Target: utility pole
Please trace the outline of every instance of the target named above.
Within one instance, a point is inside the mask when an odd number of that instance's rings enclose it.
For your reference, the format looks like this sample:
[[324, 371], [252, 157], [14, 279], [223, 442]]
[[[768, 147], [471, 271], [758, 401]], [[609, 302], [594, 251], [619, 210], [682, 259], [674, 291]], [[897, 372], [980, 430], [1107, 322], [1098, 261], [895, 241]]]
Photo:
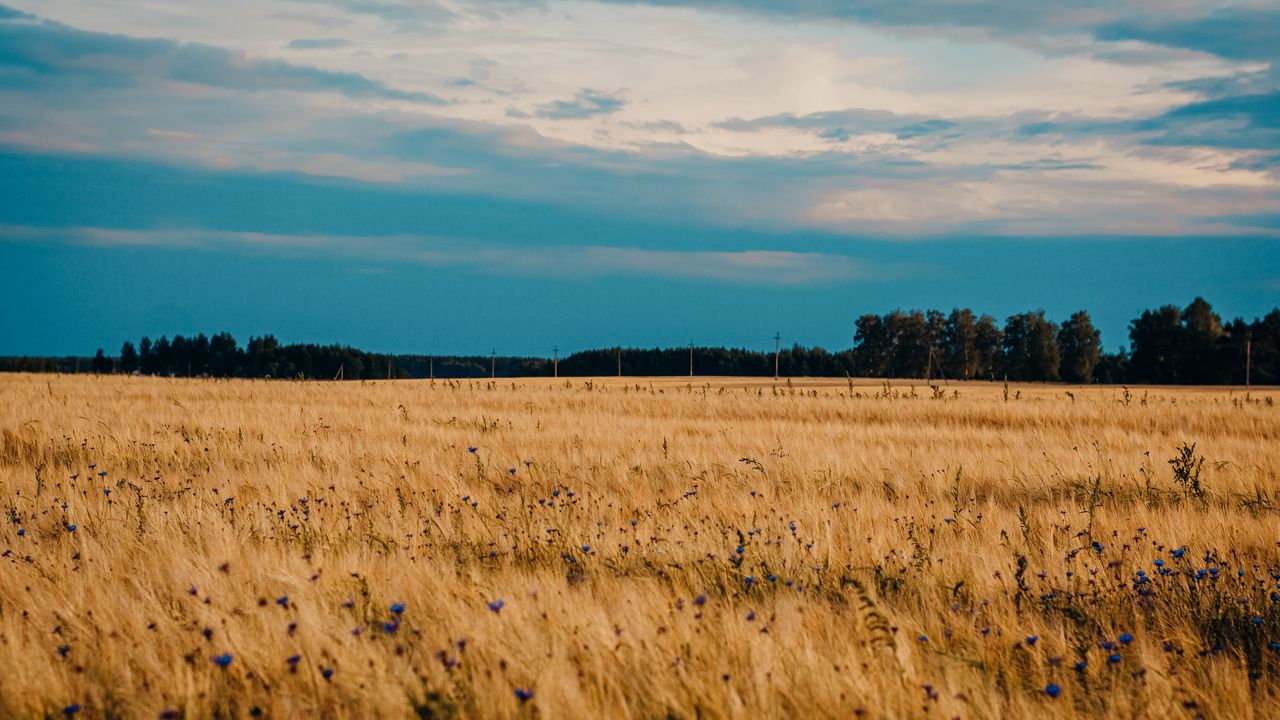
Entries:
[[496, 348], [491, 351], [491, 379], [496, 379]]
[[1251, 383], [1251, 335], [1247, 337], [1246, 346], [1246, 387], [1249, 387]]
[[780, 346], [780, 333], [775, 333], [775, 370], [774, 377], [775, 381], [779, 380], [779, 368]]
[[693, 346], [693, 342], [691, 339], [689, 346], [689, 376], [693, 377], [694, 373], [693, 368], [693, 354], [694, 350]]
[[617, 375], [619, 378], [622, 377], [621, 352], [620, 346], [616, 347], [617, 367]]
[[553, 376], [558, 379], [558, 345], [553, 347]]
[[434, 358], [432, 355], [429, 359], [429, 379], [434, 382]]
[[390, 355], [388, 355], [387, 360], [387, 379], [390, 380], [392, 379], [392, 359]]

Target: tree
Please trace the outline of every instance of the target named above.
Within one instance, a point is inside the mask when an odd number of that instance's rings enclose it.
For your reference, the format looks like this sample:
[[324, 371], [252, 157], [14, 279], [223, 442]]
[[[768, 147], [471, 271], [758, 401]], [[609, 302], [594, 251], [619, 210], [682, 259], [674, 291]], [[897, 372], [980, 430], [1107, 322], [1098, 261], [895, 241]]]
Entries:
[[975, 345], [974, 350], [977, 356], [975, 372], [975, 377], [983, 377], [993, 381], [997, 375], [997, 368], [1002, 359], [1003, 333], [992, 316], [984, 314], [978, 319], [975, 330]]
[[1060, 354], [1057, 344], [1057, 328], [1045, 318], [1043, 309], [1008, 317], [1004, 333], [1004, 372], [1009, 379], [1033, 381], [1052, 381], [1059, 379]]
[[102, 348], [98, 348], [92, 362], [92, 371], [97, 374], [108, 374], [112, 372], [112, 363], [110, 359], [106, 357]]
[[1180, 374], [1182, 381], [1195, 384], [1206, 384], [1226, 381], [1223, 365], [1223, 353], [1219, 353], [1219, 342], [1224, 333], [1221, 319], [1203, 298], [1197, 297], [1182, 312], [1183, 324]]
[[1092, 324], [1089, 314], [1085, 310], [1080, 310], [1064, 321], [1058, 334], [1058, 344], [1061, 356], [1060, 367], [1060, 376], [1064, 381], [1076, 383], [1089, 383], [1093, 381], [1094, 370], [1100, 361], [1101, 353], [1101, 336]]
[[955, 308], [947, 317], [944, 325], [943, 340], [942, 365], [947, 377], [957, 379], [970, 379], [978, 375], [980, 358], [977, 350], [978, 332], [977, 320], [972, 310]]
[[1131, 352], [1129, 363], [1129, 373], [1132, 381], [1144, 383], [1175, 383], [1183, 381], [1182, 374], [1184, 364], [1182, 352], [1182, 337], [1183, 331], [1181, 310], [1174, 305], [1166, 305], [1154, 310], [1144, 310], [1141, 315], [1130, 323], [1129, 329]]
[[138, 370], [139, 364], [139, 356], [133, 344], [126, 340], [121, 347], [120, 358], [120, 365], [121, 371], [127, 374], [131, 374]]
[[882, 318], [874, 314], [864, 314], [855, 321], [856, 330], [854, 340], [855, 345], [854, 356], [857, 373], [870, 377], [883, 377], [889, 374], [889, 361], [892, 343]]

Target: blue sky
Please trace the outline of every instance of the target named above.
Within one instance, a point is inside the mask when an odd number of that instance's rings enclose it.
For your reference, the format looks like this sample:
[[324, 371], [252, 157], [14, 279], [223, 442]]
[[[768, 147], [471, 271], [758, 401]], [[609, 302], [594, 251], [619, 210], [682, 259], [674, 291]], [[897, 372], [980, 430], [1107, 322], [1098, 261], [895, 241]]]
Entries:
[[776, 330], [789, 342], [846, 347], [856, 315], [900, 308], [969, 306], [1000, 317], [1038, 307], [1059, 319], [1081, 307], [1091, 310], [1112, 350], [1126, 342], [1125, 323], [1143, 308], [1205, 294], [1224, 315], [1254, 317], [1280, 303], [1280, 2], [1142, 1], [1031, 3], [1015, 0], [524, 2], [499, 0], [0, 0], [0, 354], [87, 353], [137, 336], [229, 330], [241, 338], [271, 331], [286, 340], [344, 342], [377, 351], [539, 354], [603, 345], [733, 344], [767, 349]]

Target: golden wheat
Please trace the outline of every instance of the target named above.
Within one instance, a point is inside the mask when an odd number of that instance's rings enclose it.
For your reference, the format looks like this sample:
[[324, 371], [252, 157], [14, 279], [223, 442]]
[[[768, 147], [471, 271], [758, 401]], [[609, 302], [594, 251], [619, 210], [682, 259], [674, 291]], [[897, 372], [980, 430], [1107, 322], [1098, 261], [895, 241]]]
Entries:
[[[1023, 717], [1280, 716], [1280, 608], [1278, 603], [1280, 422], [1271, 392], [954, 384], [937, 387], [842, 381], [562, 380], [346, 383], [11, 375], [0, 377], [0, 717], [40, 717], [78, 711], [81, 717], [704, 717]], [[1168, 462], [1185, 443], [1204, 459], [1198, 493], [1176, 480]]]

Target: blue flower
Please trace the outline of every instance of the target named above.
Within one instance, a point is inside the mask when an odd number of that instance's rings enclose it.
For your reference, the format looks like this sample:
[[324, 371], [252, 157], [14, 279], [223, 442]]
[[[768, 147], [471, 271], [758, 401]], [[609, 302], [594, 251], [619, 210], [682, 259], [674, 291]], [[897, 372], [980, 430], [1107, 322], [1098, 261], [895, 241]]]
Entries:
[[19, 529], [16, 534], [20, 537], [25, 536], [27, 530], [23, 529]]
[[705, 604], [707, 600], [706, 594], [701, 594], [692, 601], [695, 606], [701, 606]]
[[1172, 557], [1176, 559], [1182, 557], [1186, 550], [1184, 546], [1183, 548], [1179, 548], [1174, 550], [1170, 553]]
[[515, 467], [511, 467], [508, 471], [511, 475], [515, 475], [517, 472], [517, 468]]
[[296, 654], [287, 658], [286, 659], [286, 663], [290, 665], [297, 665], [301, 660], [301, 656]]
[[1045, 688], [1044, 693], [1051, 698], [1057, 698], [1061, 693], [1061, 689], [1059, 685], [1055, 683], [1050, 683]]
[[928, 638], [926, 634], [922, 634], [918, 636], [918, 640], [921, 642], [927, 642]]
[[391, 604], [389, 608], [390, 612], [396, 615], [401, 615], [405, 611], [406, 607], [404, 603], [397, 602], [392, 604]]
[[469, 446], [466, 450], [470, 453], [476, 453], [478, 449], [478, 448], [473, 446]]
[[746, 617], [746, 620], [750, 622], [756, 620], [756, 614], [754, 610], [751, 610]]
[[514, 693], [515, 697], [522, 703], [529, 701], [534, 695], [534, 690], [531, 688], [515, 688]]
[[1084, 671], [1087, 667], [1087, 660], [1079, 660], [1074, 666], [1077, 671]]
[[74, 532], [76, 531], [78, 526], [75, 524], [68, 524], [65, 529], [69, 532]]
[[282, 607], [287, 607], [289, 602], [289, 598], [287, 595], [283, 595], [275, 599], [276, 604]]
[[1118, 637], [1119, 642], [1126, 645], [1132, 643], [1134, 639], [1133, 635], [1127, 632]]
[[503, 599], [497, 599], [488, 603], [488, 607], [492, 612], [497, 613], [504, 607], [505, 603]]
[[233, 657], [229, 652], [212, 657], [212, 662], [219, 667], [224, 668], [228, 667], [231, 664]]
[[383, 623], [383, 630], [389, 634], [393, 634], [397, 632], [400, 624], [398, 620], [393, 619], [393, 620]]
[[1108, 656], [1108, 661], [1113, 664], [1119, 663], [1122, 659], [1120, 654], [1116, 653]]
[[63, 713], [68, 716], [73, 716], [81, 710], [81, 705], [73, 703], [68, 705], [63, 708]]
[[631, 526], [635, 527], [636, 526], [638, 522], [636, 519], [632, 519], [630, 522]]
[[749, 586], [755, 582], [756, 578], [752, 576], [744, 577], [744, 583]]
[[104, 495], [110, 496], [109, 495], [111, 494], [112, 490], [109, 488], [104, 488], [103, 491]]
[[1028, 645], [1033, 646], [1037, 643], [1038, 639], [1038, 635], [1029, 635], [1024, 639]]
[[590, 553], [591, 546], [589, 545], [582, 545], [581, 548], [582, 552], [586, 553]]
[[1163, 567], [1165, 563], [1162, 559], [1156, 559], [1153, 564], [1157, 567]]
[[324, 668], [321, 672], [323, 679], [329, 680], [333, 676], [334, 672], [334, 668]]
[[744, 547], [742, 546], [737, 546], [735, 552], [740, 555], [744, 553]]
[[1262, 624], [1263, 622], [1263, 618], [1259, 616], [1254, 616], [1250, 621], [1254, 624]]

